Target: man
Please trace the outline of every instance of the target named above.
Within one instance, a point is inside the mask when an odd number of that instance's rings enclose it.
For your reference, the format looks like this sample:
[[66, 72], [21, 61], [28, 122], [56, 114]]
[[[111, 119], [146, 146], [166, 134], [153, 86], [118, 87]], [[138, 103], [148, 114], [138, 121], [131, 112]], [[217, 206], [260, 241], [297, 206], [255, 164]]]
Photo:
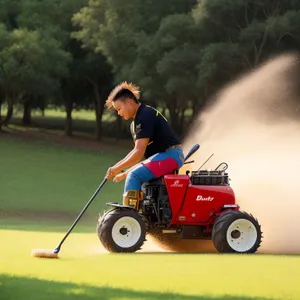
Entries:
[[[119, 115], [126, 120], [133, 118], [130, 129], [135, 143], [134, 148], [128, 155], [113, 166], [108, 169], [106, 176], [107, 180], [113, 178], [113, 182], [119, 182], [126, 179], [124, 188], [123, 201], [123, 205], [137, 205], [141, 197], [141, 187], [143, 183], [152, 179], [161, 177], [166, 174], [171, 173], [182, 166], [184, 161], [184, 154], [179, 140], [174, 133], [165, 117], [157, 110], [149, 106], [139, 102], [140, 96], [139, 87], [123, 81], [112, 90], [106, 102], [107, 107], [115, 109]], [[141, 162], [143, 158], [147, 159]]]

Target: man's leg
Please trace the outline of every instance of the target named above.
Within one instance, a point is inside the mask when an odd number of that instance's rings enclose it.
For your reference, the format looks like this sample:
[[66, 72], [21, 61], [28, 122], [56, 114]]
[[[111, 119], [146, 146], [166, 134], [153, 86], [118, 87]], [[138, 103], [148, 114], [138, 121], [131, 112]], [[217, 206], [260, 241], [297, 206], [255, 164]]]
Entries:
[[142, 164], [140, 164], [130, 172], [127, 176], [124, 189], [123, 200], [123, 205], [133, 205], [138, 211], [138, 204], [141, 199], [143, 196], [141, 192], [141, 187], [143, 183], [150, 180], [155, 178], [155, 175], [146, 167]]
[[158, 178], [166, 174], [171, 173], [183, 165], [183, 153], [181, 149], [169, 149], [168, 151], [156, 154], [145, 161], [139, 165], [129, 173], [126, 179], [124, 190], [123, 200], [123, 204], [127, 206], [129, 202], [136, 203], [139, 201], [142, 196], [140, 192], [142, 184], [145, 182], [155, 178]]
[[171, 148], [164, 152], [159, 153], [151, 157], [147, 160], [143, 162], [143, 165], [149, 169], [154, 175], [157, 178], [163, 176], [163, 175], [171, 173], [178, 169], [183, 165], [184, 159], [184, 154], [182, 150], [180, 149]]

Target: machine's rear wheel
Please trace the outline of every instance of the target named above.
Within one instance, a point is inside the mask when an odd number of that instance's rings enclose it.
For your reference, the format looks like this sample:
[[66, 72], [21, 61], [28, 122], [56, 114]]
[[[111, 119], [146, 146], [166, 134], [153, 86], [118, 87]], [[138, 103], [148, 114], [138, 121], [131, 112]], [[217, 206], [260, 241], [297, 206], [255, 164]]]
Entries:
[[145, 223], [136, 211], [131, 209], [114, 209], [107, 213], [103, 216], [99, 218], [98, 227], [97, 229], [99, 238], [104, 247], [110, 252], [134, 252], [140, 249], [143, 244], [145, 240], [146, 230]]
[[255, 253], [261, 244], [262, 234], [260, 226], [257, 220], [253, 216], [241, 211], [227, 211], [222, 214], [216, 221], [213, 228], [212, 237], [213, 243], [216, 248], [218, 252], [225, 253]]

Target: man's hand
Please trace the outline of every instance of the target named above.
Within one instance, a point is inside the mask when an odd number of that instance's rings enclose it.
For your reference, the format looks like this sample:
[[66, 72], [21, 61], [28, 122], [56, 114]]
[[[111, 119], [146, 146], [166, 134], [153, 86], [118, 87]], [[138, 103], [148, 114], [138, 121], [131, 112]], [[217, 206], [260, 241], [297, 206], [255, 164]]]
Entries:
[[113, 180], [113, 181], [117, 183], [118, 182], [120, 182], [126, 179], [127, 175], [125, 172], [123, 173], [121, 173], [115, 176]]
[[111, 167], [107, 170], [106, 177], [108, 179], [110, 179], [114, 177], [118, 174], [118, 172], [117, 168], [113, 167]]

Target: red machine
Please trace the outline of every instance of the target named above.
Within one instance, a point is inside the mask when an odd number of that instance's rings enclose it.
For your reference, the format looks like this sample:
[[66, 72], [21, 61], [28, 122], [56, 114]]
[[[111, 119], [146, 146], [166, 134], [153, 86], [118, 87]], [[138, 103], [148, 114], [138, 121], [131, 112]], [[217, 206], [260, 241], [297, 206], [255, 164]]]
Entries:
[[[178, 174], [178, 171], [148, 182], [142, 186], [143, 197], [135, 205], [127, 206], [116, 203], [106, 203], [113, 207], [101, 216], [98, 223], [98, 237], [106, 249], [111, 252], [135, 252], [141, 248], [148, 233], [164, 238], [170, 235], [179, 239], [211, 239], [217, 251], [223, 253], [252, 253], [256, 252], [261, 243], [262, 237], [261, 227], [256, 219], [251, 215], [240, 210], [236, 202], [234, 192], [230, 186], [226, 163], [222, 163], [214, 170], [209, 170], [186, 171], [185, 175]], [[196, 143], [185, 158], [185, 163], [190, 156], [200, 148]], [[225, 166], [220, 170], [221, 165]]]

